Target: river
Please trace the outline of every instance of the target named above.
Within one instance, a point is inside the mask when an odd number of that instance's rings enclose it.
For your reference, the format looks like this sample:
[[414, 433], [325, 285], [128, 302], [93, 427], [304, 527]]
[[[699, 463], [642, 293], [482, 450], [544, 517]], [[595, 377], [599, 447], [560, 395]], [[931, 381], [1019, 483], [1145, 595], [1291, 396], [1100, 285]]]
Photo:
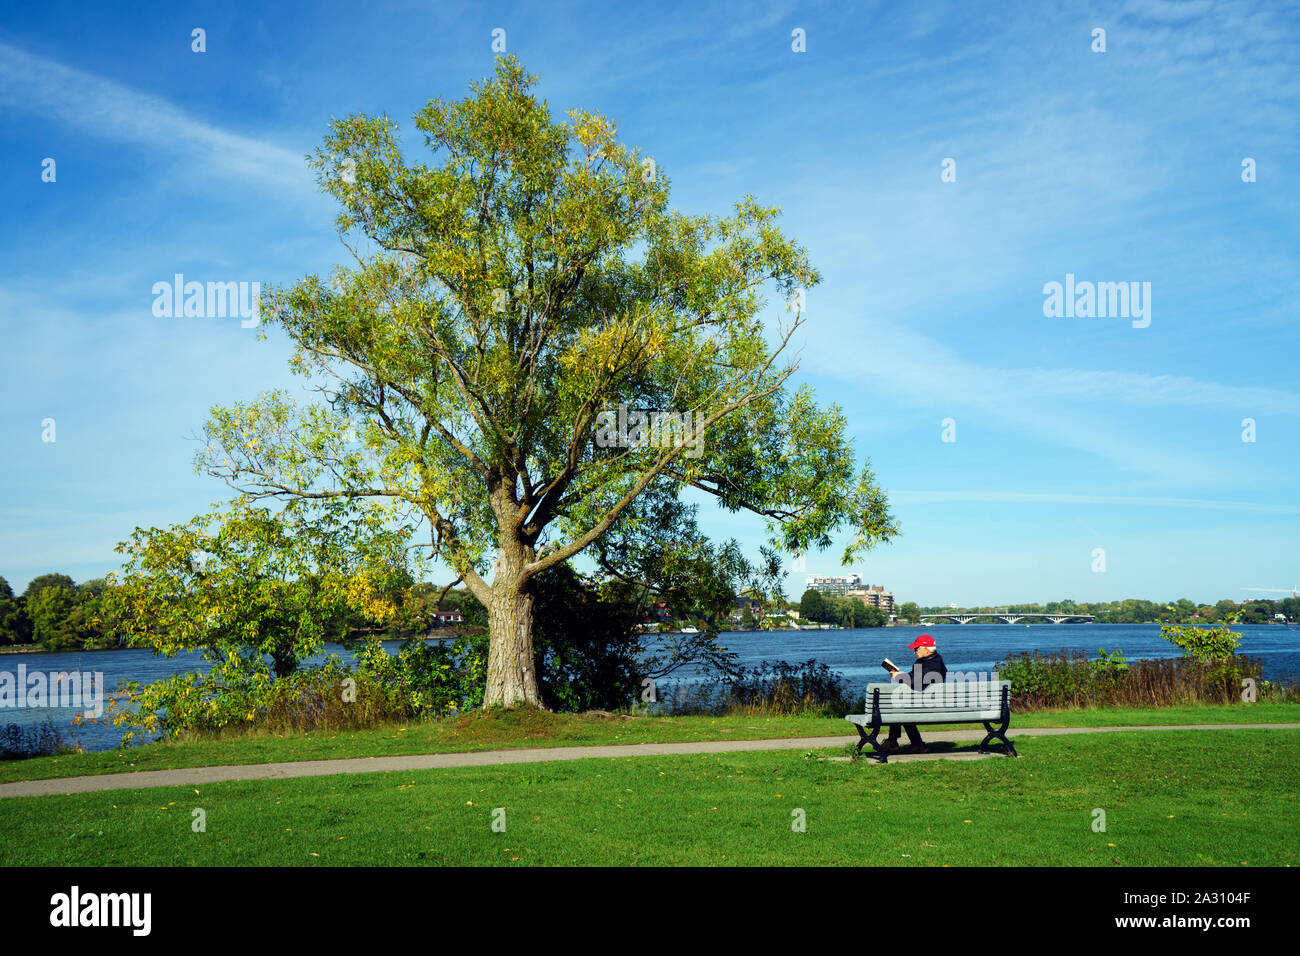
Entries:
[[[914, 658], [906, 646], [918, 633], [932, 633], [949, 670], [990, 671], [1008, 655], [1023, 651], [1081, 651], [1094, 656], [1100, 646], [1109, 651], [1122, 650], [1129, 659], [1178, 657], [1179, 652], [1159, 636], [1159, 625], [1075, 624], [1052, 625], [948, 624], [830, 631], [723, 632], [719, 643], [738, 654], [740, 664], [753, 666], [764, 660], [799, 662], [814, 658], [846, 676], [855, 689], [885, 675], [878, 663], [885, 656], [904, 666]], [[147, 683], [179, 672], [204, 667], [198, 652], [162, 658], [142, 649], [0, 655], [0, 671], [15, 675], [22, 664], [28, 673], [102, 672], [105, 694], [127, 679]], [[1300, 627], [1289, 625], [1244, 625], [1233, 628], [1243, 635], [1237, 652], [1262, 659], [1264, 679], [1294, 678], [1300, 671]], [[31, 728], [51, 722], [65, 738], [87, 750], [108, 750], [118, 745], [121, 731], [102, 724], [84, 724], [74, 729], [70, 721], [82, 708], [4, 708], [0, 708], [0, 725], [13, 724]], [[319, 663], [332, 652], [348, 662], [351, 653], [333, 644], [308, 663]], [[688, 682], [699, 675], [685, 667], [663, 684]], [[385, 647], [393, 653], [401, 642], [386, 642]]]

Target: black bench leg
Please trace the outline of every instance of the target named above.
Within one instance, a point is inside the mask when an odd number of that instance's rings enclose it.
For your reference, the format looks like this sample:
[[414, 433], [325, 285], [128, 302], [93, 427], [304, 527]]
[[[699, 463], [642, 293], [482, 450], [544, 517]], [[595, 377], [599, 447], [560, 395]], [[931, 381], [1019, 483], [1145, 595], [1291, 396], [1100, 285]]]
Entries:
[[1010, 756], [1018, 758], [1018, 754], [1006, 734], [1008, 722], [1004, 721], [996, 729], [988, 722], [982, 722], [987, 732], [979, 747], [979, 753], [984, 754], [988, 753], [988, 744], [992, 739], [997, 738], [1004, 744]]
[[887, 753], [880, 745], [878, 741], [878, 734], [881, 728], [879, 724], [873, 724], [871, 728], [871, 732], [867, 738], [867, 742], [871, 744], [874, 750], [874, 754], [881, 763], [887, 763]]
[[1005, 728], [998, 735], [1006, 747], [1010, 755], [1015, 758], [1018, 758], [1018, 754], [1013, 744], [1005, 733]]
[[878, 743], [877, 736], [880, 729], [879, 725], [872, 725], [869, 735], [862, 725], [856, 725], [859, 733], [860, 739], [855, 748], [857, 754], [861, 754], [865, 744], [871, 744], [875, 755], [881, 763], [887, 762], [887, 754]]

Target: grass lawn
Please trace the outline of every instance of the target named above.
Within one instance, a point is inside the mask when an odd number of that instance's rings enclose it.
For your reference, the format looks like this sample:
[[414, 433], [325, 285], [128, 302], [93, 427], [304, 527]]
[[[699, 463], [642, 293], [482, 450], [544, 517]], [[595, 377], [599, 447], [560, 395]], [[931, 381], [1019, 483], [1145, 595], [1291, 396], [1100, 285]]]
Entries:
[[[365, 731], [318, 731], [285, 736], [262, 734], [235, 735], [220, 739], [153, 744], [128, 749], [0, 762], [0, 782], [136, 771], [288, 761], [539, 747], [842, 735], [853, 737], [857, 731], [842, 719], [804, 716], [708, 716], [623, 718], [598, 714], [565, 715], [519, 710], [485, 714], [475, 713], [456, 719]], [[1012, 736], [1016, 727], [1129, 725], [1199, 723], [1300, 723], [1300, 704], [1257, 703], [1253, 704], [1190, 706], [1146, 709], [1079, 709], [1012, 716]]]
[[[1178, 731], [1021, 739], [1022, 759], [935, 760], [888, 764], [816, 758], [844, 755], [843, 749], [644, 757], [274, 780], [5, 800], [0, 815], [0, 861], [12, 865], [529, 865], [541, 864], [858, 865], [1292, 865], [1300, 862], [1300, 820], [1293, 785], [1300, 754], [1300, 730], [1249, 729], [1208, 740], [1202, 733]], [[206, 833], [191, 830], [194, 808], [206, 813]], [[1106, 832], [1092, 831], [1095, 808], [1106, 811]], [[504, 808], [505, 833], [492, 830], [493, 809]], [[804, 812], [807, 832], [792, 831], [795, 810]]]

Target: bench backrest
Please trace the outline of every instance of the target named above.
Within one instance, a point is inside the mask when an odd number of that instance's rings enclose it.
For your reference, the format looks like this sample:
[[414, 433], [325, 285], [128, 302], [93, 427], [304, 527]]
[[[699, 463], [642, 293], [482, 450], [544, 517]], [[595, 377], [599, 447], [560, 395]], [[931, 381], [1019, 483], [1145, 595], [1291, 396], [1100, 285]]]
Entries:
[[871, 716], [875, 692], [879, 691], [880, 719], [885, 723], [906, 723], [921, 720], [997, 720], [1002, 714], [1004, 688], [1009, 695], [1010, 681], [977, 680], [934, 683], [919, 692], [904, 683], [893, 682], [868, 684], [866, 688], [865, 713]]

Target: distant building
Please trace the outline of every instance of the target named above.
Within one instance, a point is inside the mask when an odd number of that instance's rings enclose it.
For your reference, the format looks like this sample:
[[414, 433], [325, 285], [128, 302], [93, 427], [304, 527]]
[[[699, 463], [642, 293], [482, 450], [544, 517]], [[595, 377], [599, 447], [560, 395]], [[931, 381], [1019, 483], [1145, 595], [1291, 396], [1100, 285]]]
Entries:
[[671, 610], [664, 601], [658, 601], [652, 606], [644, 619], [645, 624], [651, 624], [670, 623], [672, 618]]
[[807, 576], [806, 581], [806, 589], [814, 590], [824, 594], [829, 594], [837, 596], [846, 596], [849, 591], [861, 588], [862, 584], [860, 575], [856, 574], [841, 576]]
[[435, 611], [433, 615], [435, 624], [440, 627], [452, 624], [461, 624], [464, 620], [460, 610], [450, 610], [448, 611]]
[[895, 602], [892, 592], [885, 591], [882, 585], [870, 586], [869, 584], [866, 588], [850, 590], [845, 596], [860, 600], [867, 606], [876, 607], [884, 611], [887, 616], [892, 617], [895, 612]]
[[761, 601], [743, 596], [737, 596], [733, 602], [733, 608], [729, 616], [730, 620], [737, 622], [743, 621], [745, 608], [749, 610], [754, 620], [760, 620], [763, 616], [763, 607]]

